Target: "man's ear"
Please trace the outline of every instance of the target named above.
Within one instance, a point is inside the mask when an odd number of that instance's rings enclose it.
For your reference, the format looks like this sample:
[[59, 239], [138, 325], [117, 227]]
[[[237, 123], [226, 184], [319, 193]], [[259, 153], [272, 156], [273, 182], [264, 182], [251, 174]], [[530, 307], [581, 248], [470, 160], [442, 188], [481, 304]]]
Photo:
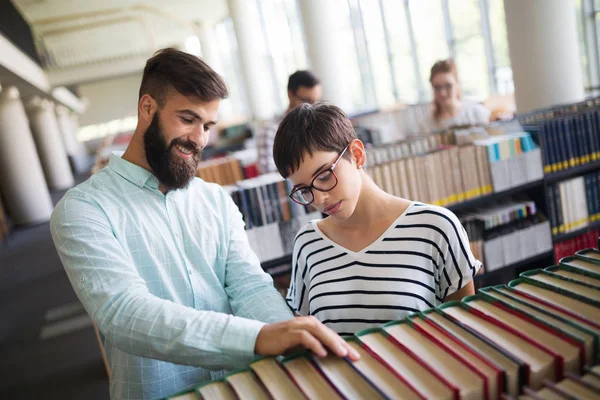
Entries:
[[151, 121], [158, 108], [157, 102], [148, 94], [144, 94], [140, 99], [138, 105], [138, 113], [140, 118], [147, 121]]
[[362, 141], [357, 138], [350, 143], [349, 147], [349, 151], [354, 161], [357, 168], [363, 168], [366, 162], [366, 153], [364, 145]]

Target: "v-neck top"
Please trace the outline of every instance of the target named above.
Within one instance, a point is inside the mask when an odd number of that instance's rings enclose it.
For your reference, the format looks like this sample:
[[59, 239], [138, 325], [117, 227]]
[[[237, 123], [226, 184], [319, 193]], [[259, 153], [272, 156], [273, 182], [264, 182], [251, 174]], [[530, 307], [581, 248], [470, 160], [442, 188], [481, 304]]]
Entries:
[[466, 232], [455, 215], [445, 208], [413, 201], [378, 239], [360, 251], [354, 252], [329, 239], [319, 228], [316, 221], [312, 221], [300, 230], [294, 241], [292, 277], [286, 300], [294, 311], [302, 315], [313, 315], [333, 330], [341, 334], [352, 334], [360, 330], [381, 325], [392, 320], [400, 319], [411, 313], [421, 311], [441, 304], [444, 298], [465, 286], [477, 272], [481, 264], [472, 254]]

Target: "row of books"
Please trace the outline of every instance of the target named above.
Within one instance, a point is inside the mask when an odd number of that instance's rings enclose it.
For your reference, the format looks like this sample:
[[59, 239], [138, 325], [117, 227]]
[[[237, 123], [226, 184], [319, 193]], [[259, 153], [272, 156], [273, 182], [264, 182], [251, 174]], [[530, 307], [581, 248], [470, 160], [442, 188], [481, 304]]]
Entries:
[[545, 174], [556, 172], [588, 163], [600, 160], [600, 138], [598, 134], [600, 127], [600, 109], [585, 112], [571, 116], [556, 118], [542, 123], [539, 127], [543, 150], [544, 170]]
[[458, 214], [460, 219], [467, 233], [473, 253], [483, 263], [486, 274], [504, 267], [518, 263], [539, 255], [550, 252], [553, 248], [550, 224], [542, 213], [538, 213], [534, 203], [530, 201], [509, 201], [500, 205]]
[[307, 223], [311, 220], [320, 218], [320, 213], [314, 212], [310, 206], [301, 206], [291, 200], [288, 195], [292, 189], [289, 181], [285, 180], [278, 173], [271, 173], [240, 181], [235, 184], [225, 187], [238, 207], [244, 220], [250, 245], [257, 255], [261, 262], [279, 258], [291, 254], [293, 249], [293, 240], [297, 232]]
[[589, 231], [577, 236], [577, 237], [554, 243], [554, 256], [555, 260], [559, 260], [563, 258], [580, 250], [587, 248], [594, 247], [597, 239], [600, 235], [600, 229], [593, 229]]
[[235, 184], [235, 183], [244, 179], [243, 171], [239, 160], [232, 157], [223, 157], [200, 162], [197, 169], [197, 176], [207, 182], [212, 182], [223, 186]]
[[553, 235], [571, 232], [585, 227], [600, 220], [600, 171], [596, 171], [585, 175], [548, 186], [545, 194], [548, 207], [548, 212], [551, 223]]
[[544, 169], [545, 174], [553, 173], [580, 165], [600, 160], [600, 138], [597, 134], [600, 128], [600, 97], [587, 99], [581, 102], [540, 109], [517, 116], [520, 123], [539, 132], [543, 151]]
[[476, 146], [459, 147], [455, 146], [450, 146], [422, 155], [410, 156], [394, 160], [385, 161], [372, 166], [366, 170], [377, 185], [385, 191], [393, 195], [438, 205], [446, 206], [488, 194], [493, 191], [489, 166], [485, 148]]
[[387, 323], [381, 327], [361, 331], [344, 339], [362, 356], [357, 362], [331, 355], [321, 358], [306, 351], [280, 359], [269, 357], [253, 361], [248, 368], [230, 373], [225, 378], [173, 397], [178, 400], [205, 399], [253, 399], [257, 398], [288, 399], [474, 399], [496, 400], [508, 396], [515, 398], [522, 394], [535, 398], [536, 394], [548, 391], [562, 393], [568, 398], [600, 399], [600, 357], [598, 340], [600, 336], [600, 252], [596, 249], [588, 249], [563, 260], [559, 265], [527, 272], [508, 284], [484, 288], [476, 295], [410, 315], [404, 319]]

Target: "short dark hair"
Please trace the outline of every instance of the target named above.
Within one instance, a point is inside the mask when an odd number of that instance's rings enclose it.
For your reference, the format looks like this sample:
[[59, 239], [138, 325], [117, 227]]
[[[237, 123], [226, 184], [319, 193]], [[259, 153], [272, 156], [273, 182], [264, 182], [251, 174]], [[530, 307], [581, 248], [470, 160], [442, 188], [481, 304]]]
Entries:
[[312, 72], [308, 70], [299, 70], [290, 75], [288, 82], [288, 87], [286, 88], [294, 94], [296, 94], [299, 88], [302, 87], [312, 88], [320, 83], [320, 82], [316, 75]]
[[311, 155], [316, 151], [342, 152], [351, 141], [357, 138], [353, 125], [346, 115], [339, 107], [322, 102], [314, 104], [302, 103], [286, 114], [279, 126], [274, 140], [273, 149], [274, 162], [280, 174], [286, 178], [297, 170], [304, 159], [306, 153]]
[[185, 52], [172, 48], [166, 48], [156, 52], [146, 63], [140, 88], [138, 101], [145, 94], [152, 96], [157, 102], [160, 108], [164, 106], [169, 88], [173, 88], [185, 96], [194, 96], [205, 102], [227, 98], [228, 90], [222, 77], [200, 58]]

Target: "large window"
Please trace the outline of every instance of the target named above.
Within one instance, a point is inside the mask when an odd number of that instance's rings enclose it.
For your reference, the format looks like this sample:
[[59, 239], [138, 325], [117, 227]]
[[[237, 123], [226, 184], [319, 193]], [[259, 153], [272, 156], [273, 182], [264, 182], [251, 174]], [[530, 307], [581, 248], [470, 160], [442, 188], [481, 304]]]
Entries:
[[277, 112], [282, 112], [288, 107], [287, 84], [289, 76], [297, 70], [308, 68], [307, 58], [298, 6], [296, 0], [256, 0], [263, 38], [267, 52], [267, 62], [269, 66], [272, 85], [275, 96], [275, 103]]
[[247, 102], [243, 79], [241, 72], [237, 42], [231, 18], [227, 18], [223, 22], [216, 24], [214, 28], [216, 37], [218, 41], [218, 45], [223, 70], [217, 72], [221, 72], [225, 78], [230, 94], [230, 96], [222, 102], [219, 111], [221, 120], [226, 120], [241, 119], [249, 117], [250, 113]]

